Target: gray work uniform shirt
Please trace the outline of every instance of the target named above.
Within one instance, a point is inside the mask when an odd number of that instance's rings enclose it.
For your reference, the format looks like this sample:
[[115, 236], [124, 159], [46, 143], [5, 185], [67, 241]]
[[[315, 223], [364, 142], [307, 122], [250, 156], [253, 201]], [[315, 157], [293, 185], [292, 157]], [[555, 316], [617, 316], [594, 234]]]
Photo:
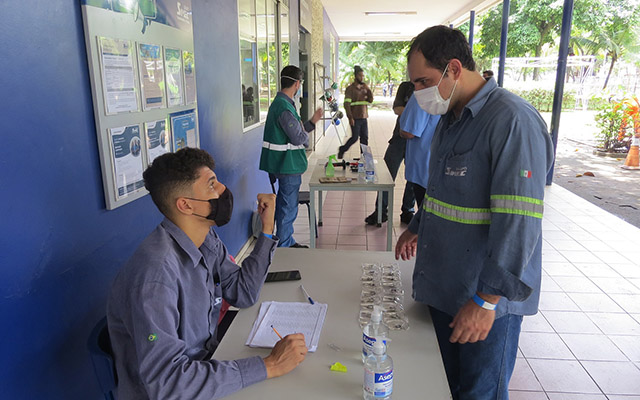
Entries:
[[[303, 126], [293, 114], [290, 111], [286, 110], [278, 116], [278, 123], [285, 133], [292, 145], [303, 145], [308, 148], [309, 133], [315, 129], [315, 124], [310, 121], [306, 121]], [[285, 99], [295, 107], [296, 107], [294, 100], [282, 92], [278, 92], [275, 97], [281, 97]], [[289, 174], [275, 174], [276, 177], [287, 176]]]
[[432, 142], [428, 186], [422, 208], [407, 228], [418, 235], [418, 247], [413, 279], [413, 298], [453, 316], [477, 292], [503, 296], [496, 310], [496, 319], [507, 313], [522, 315], [536, 314], [538, 306], [541, 276], [541, 252], [542, 242], [541, 227], [546, 176], [552, 164], [553, 149], [546, 125], [535, 108], [521, 98], [497, 86], [495, 80], [490, 79], [468, 103], [457, 121], [452, 111], [443, 116], [438, 125]]
[[267, 378], [266, 368], [261, 357], [257, 357], [228, 361], [218, 361], [209, 359], [217, 346], [216, 329], [223, 297], [233, 306], [242, 308], [252, 306], [257, 300], [278, 241], [260, 235], [254, 249], [241, 268], [236, 264], [212, 228], [199, 249], [182, 230], [166, 218], [142, 243], [115, 278], [108, 302], [108, 325], [118, 376], [117, 399], [216, 399]]

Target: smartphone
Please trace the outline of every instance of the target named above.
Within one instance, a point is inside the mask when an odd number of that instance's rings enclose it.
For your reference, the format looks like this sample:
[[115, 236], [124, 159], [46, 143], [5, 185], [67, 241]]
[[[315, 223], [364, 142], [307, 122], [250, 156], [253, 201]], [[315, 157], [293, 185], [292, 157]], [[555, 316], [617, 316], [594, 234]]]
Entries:
[[301, 278], [300, 272], [297, 270], [289, 270], [291, 271], [286, 271], [268, 272], [265, 282], [287, 281], [296, 280], [300, 280]]

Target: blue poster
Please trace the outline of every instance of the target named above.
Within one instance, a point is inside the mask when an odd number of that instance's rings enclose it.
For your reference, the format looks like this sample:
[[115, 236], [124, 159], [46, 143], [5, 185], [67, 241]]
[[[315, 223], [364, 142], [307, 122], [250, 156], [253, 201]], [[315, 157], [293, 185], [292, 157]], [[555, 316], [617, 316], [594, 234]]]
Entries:
[[196, 148], [198, 144], [196, 133], [196, 119], [195, 110], [190, 110], [185, 113], [175, 114], [171, 115], [171, 125], [173, 137], [173, 150], [174, 152], [186, 147]]
[[111, 139], [113, 154], [113, 163], [115, 178], [115, 182], [117, 189], [117, 196], [122, 197], [143, 187], [144, 183], [142, 175], [143, 171], [143, 165], [141, 153], [142, 147], [140, 128], [138, 125], [132, 125], [116, 128], [109, 129]]

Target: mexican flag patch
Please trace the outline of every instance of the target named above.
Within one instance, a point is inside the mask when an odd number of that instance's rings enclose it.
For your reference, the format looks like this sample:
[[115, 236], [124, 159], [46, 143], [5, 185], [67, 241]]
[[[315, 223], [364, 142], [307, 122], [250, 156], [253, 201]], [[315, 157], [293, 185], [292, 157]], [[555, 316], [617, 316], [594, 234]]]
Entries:
[[520, 177], [529, 178], [533, 177], [532, 176], [532, 172], [529, 170], [521, 170], [520, 173]]

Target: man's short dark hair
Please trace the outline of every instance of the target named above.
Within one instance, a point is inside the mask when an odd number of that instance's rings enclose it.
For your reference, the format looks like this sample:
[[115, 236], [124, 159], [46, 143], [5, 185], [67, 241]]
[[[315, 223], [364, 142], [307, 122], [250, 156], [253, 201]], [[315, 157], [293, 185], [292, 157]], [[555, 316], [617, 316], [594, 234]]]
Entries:
[[495, 76], [494, 75], [494, 72], [491, 70], [485, 70], [484, 72], [483, 70], [483, 75], [485, 74], [491, 77]]
[[172, 205], [179, 196], [178, 194], [190, 190], [191, 185], [198, 179], [199, 175], [198, 171], [203, 167], [207, 167], [214, 171], [215, 163], [212, 157], [204, 150], [193, 148], [185, 148], [173, 153], [166, 153], [154, 159], [152, 163], [143, 173], [145, 188], [149, 191], [153, 201], [160, 211], [166, 216], [170, 216], [173, 211]]
[[355, 65], [357, 66], [354, 66], [354, 75], [356, 75], [360, 72], [363, 72], [363, 70], [359, 65]]
[[301, 81], [303, 77], [303, 71], [296, 66], [292, 65], [288, 65], [282, 69], [280, 76], [281, 76], [281, 88], [283, 89], [288, 88], [294, 85], [297, 81]]
[[452, 59], [458, 59], [464, 68], [471, 71], [475, 71], [476, 66], [472, 56], [468, 41], [464, 35], [460, 30], [447, 27], [443, 25], [438, 25], [426, 29], [416, 37], [412, 41], [407, 57], [409, 60], [414, 51], [420, 51], [427, 61], [428, 65], [443, 72]]

